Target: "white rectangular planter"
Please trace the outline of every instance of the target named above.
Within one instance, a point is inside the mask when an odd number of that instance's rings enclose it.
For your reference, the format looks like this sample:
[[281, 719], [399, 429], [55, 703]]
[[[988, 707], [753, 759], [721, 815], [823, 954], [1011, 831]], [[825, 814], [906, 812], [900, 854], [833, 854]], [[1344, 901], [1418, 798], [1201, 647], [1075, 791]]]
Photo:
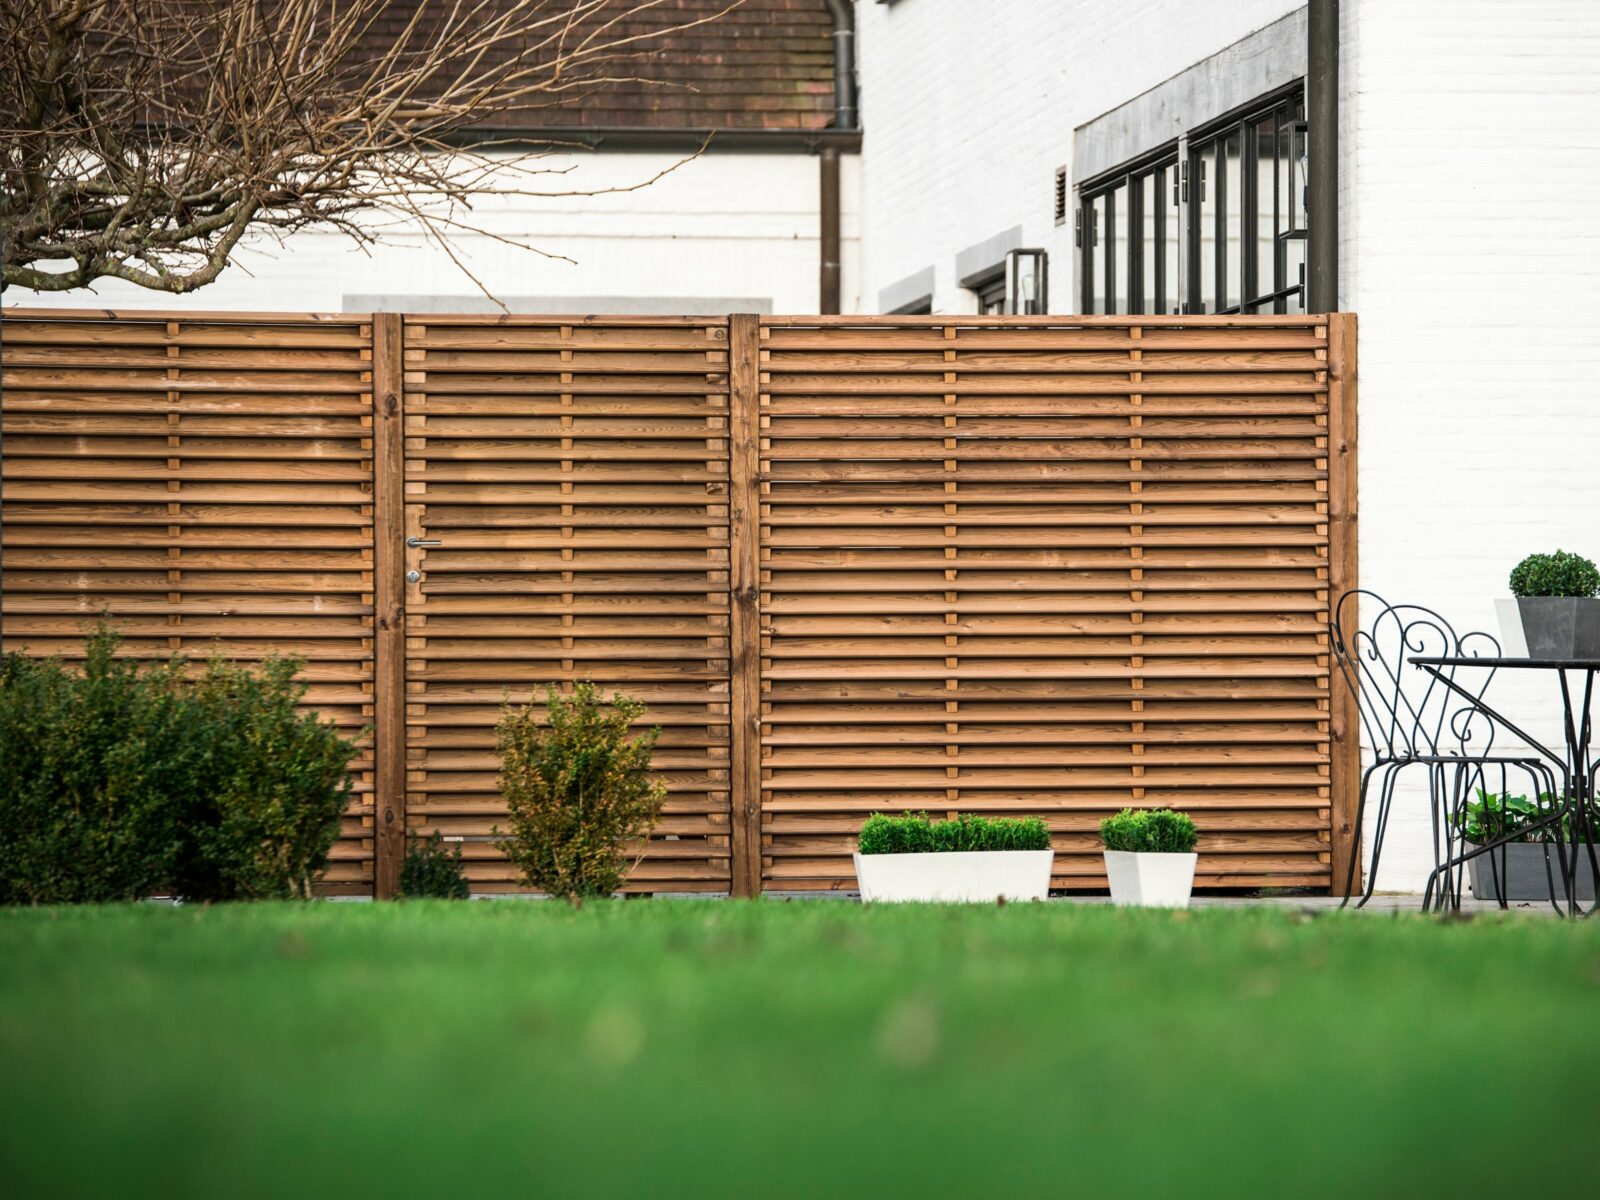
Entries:
[[1104, 857], [1113, 905], [1184, 908], [1189, 906], [1197, 860], [1197, 853], [1137, 853], [1105, 850]]
[[931, 901], [936, 902], [980, 902], [1042, 900], [1048, 896], [1053, 850], [1035, 851], [939, 852], [901, 854], [853, 855], [862, 901], [879, 902]]

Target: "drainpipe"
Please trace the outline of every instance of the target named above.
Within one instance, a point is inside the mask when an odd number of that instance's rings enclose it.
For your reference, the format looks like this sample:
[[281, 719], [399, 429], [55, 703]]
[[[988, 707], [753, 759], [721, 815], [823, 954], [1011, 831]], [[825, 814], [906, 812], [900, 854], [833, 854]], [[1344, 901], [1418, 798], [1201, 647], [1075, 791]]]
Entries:
[[[841, 307], [840, 189], [840, 161], [837, 147], [827, 146], [820, 151], [820, 262], [819, 311], [824, 314], [838, 314]], [[849, 130], [856, 129], [858, 120], [855, 71], [854, 26], [852, 0], [825, 0], [833, 20], [835, 128]]]
[[1337, 311], [1339, 304], [1338, 252], [1339, 242], [1338, 167], [1339, 0], [1308, 0], [1307, 100], [1310, 152], [1307, 206], [1309, 222], [1306, 311], [1316, 313]]

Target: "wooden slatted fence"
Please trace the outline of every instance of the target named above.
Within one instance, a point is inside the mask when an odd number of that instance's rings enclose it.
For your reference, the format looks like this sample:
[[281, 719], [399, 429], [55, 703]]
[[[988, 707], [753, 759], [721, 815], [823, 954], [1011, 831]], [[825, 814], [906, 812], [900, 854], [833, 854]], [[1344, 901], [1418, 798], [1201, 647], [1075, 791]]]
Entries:
[[2, 498], [5, 647], [68, 657], [81, 652], [83, 629], [105, 610], [117, 618], [130, 652], [161, 659], [176, 651], [200, 659], [216, 648], [246, 663], [278, 650], [305, 658], [310, 702], [351, 733], [364, 735], [354, 794], [325, 884], [333, 892], [371, 892], [373, 877], [373, 762], [364, 729], [373, 721], [373, 519], [371, 318], [7, 312], [3, 328], [4, 493]]
[[1201, 827], [1201, 885], [1329, 885], [1331, 860], [1330, 687], [1325, 631], [1332, 574], [1329, 505], [1329, 335], [1327, 318], [1273, 319], [763, 319], [760, 346], [762, 857], [768, 888], [850, 887], [853, 832], [872, 810], [1043, 814], [1053, 830], [1056, 887], [1104, 886], [1097, 823], [1125, 805], [1185, 808]]
[[503, 699], [586, 678], [643, 698], [663, 732], [657, 763], [670, 787], [668, 812], [629, 888], [718, 892], [852, 887], [852, 835], [870, 811], [1041, 813], [1054, 830], [1057, 887], [1103, 886], [1094, 831], [1102, 815], [1128, 804], [1184, 807], [1202, 827], [1202, 886], [1335, 885], [1347, 860], [1354, 788], [1351, 701], [1329, 676], [1325, 624], [1330, 596], [1355, 584], [1354, 318], [514, 318], [97, 314], [9, 310], [4, 323], [4, 633], [8, 647], [71, 652], [82, 621], [111, 610], [140, 654], [221, 647], [246, 661], [278, 648], [306, 657], [314, 704], [350, 728], [376, 727], [328, 886], [390, 894], [407, 831], [461, 837], [476, 891], [517, 887], [489, 834], [500, 814], [491, 730]]

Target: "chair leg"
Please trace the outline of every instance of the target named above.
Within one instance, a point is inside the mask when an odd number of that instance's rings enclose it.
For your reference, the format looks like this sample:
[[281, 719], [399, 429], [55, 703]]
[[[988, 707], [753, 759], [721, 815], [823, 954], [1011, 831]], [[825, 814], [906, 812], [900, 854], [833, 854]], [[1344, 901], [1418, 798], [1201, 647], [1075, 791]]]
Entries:
[[1380, 784], [1379, 809], [1373, 839], [1373, 851], [1368, 880], [1361, 899], [1355, 907], [1360, 908], [1370, 901], [1374, 893], [1383, 844], [1397, 780], [1406, 763], [1392, 763], [1387, 765]]
[[1362, 849], [1361, 838], [1369, 784], [1373, 776], [1380, 768], [1380, 764], [1374, 763], [1363, 771], [1359, 784], [1357, 809], [1352, 837], [1352, 850], [1348, 866], [1344, 894], [1339, 907], [1342, 909], [1348, 906], [1355, 886], [1355, 879], [1360, 862]]

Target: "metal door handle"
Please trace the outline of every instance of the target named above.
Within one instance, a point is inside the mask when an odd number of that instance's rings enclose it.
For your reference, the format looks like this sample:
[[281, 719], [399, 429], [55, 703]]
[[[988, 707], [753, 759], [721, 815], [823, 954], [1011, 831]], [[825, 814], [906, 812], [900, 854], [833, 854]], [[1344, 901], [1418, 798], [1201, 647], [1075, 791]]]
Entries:
[[442, 545], [442, 540], [415, 536], [411, 536], [406, 539], [406, 545], [410, 548], [436, 547]]

